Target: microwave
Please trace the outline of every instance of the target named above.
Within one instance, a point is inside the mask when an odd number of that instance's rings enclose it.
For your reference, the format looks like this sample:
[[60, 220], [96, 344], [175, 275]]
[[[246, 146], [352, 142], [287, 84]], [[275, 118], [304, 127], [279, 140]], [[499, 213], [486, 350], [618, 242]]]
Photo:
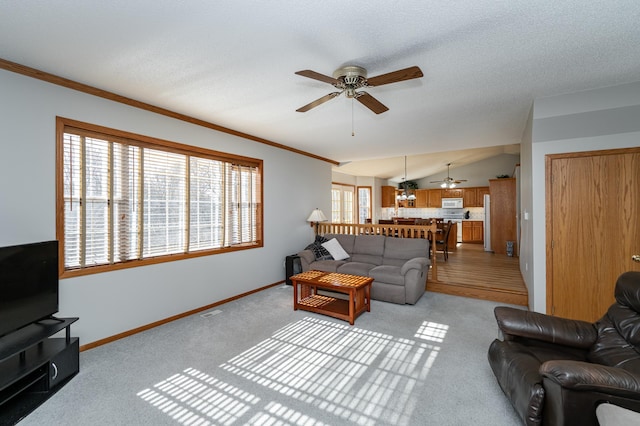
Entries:
[[463, 199], [461, 198], [442, 198], [442, 208], [445, 209], [463, 208]]

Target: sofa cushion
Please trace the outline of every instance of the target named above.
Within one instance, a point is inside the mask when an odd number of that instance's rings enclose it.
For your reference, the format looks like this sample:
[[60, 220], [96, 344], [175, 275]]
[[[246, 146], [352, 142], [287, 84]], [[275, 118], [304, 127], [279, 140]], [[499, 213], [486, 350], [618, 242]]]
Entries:
[[428, 248], [429, 240], [425, 239], [397, 238], [388, 238], [385, 243], [383, 261], [384, 265], [402, 266], [406, 261], [410, 259], [429, 256]]
[[317, 270], [325, 272], [337, 272], [338, 268], [348, 262], [340, 260], [341, 261], [333, 260], [320, 260], [314, 262], [310, 264], [310, 270]]
[[328, 240], [335, 238], [340, 244], [345, 251], [351, 255], [353, 252], [356, 236], [347, 234], [325, 234], [324, 237]]
[[347, 274], [365, 276], [369, 276], [369, 273], [372, 268], [376, 267], [376, 265], [367, 263], [350, 261], [352, 262], [347, 262], [342, 265], [338, 267], [337, 272]]
[[322, 244], [322, 245], [331, 255], [333, 259], [338, 260], [342, 260], [346, 259], [350, 257], [349, 253], [346, 252], [340, 244], [337, 239], [334, 238]]
[[304, 250], [309, 250], [313, 252], [315, 260], [329, 260], [333, 259], [330, 253], [326, 248], [321, 245], [329, 240], [324, 237], [318, 234], [315, 238], [314, 242], [307, 246]]
[[387, 265], [383, 265], [372, 268], [369, 272], [369, 276], [373, 278], [377, 281], [404, 286], [405, 282], [404, 277], [405, 276], [400, 273], [401, 267], [397, 266]]
[[355, 240], [354, 248], [352, 253], [351, 260], [357, 262], [373, 264], [375, 266], [382, 264], [382, 257], [384, 253], [385, 240], [387, 237], [379, 235], [359, 235]]

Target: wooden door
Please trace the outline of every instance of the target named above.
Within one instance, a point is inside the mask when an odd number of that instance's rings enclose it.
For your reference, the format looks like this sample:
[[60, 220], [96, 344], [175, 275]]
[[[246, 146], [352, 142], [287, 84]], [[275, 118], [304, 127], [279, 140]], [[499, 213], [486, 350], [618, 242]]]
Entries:
[[[500, 179], [491, 179], [489, 188], [491, 197], [490, 208], [491, 249], [497, 254], [507, 255], [507, 241], [517, 241], [517, 228], [516, 217], [517, 213], [516, 198], [516, 182], [515, 178], [502, 178]], [[514, 247], [514, 255], [518, 253], [517, 248]]]
[[592, 322], [600, 318], [614, 301], [615, 280], [623, 271], [640, 270], [640, 263], [633, 262], [632, 256], [640, 253], [640, 228], [638, 224], [640, 216], [640, 148], [550, 155], [546, 158], [547, 190], [547, 312], [553, 315]]

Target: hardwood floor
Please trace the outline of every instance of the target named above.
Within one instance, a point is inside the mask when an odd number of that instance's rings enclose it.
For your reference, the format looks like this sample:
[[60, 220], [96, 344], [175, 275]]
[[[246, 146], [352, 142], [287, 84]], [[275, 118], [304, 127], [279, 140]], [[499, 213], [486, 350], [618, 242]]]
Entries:
[[438, 281], [433, 281], [430, 272], [427, 284], [427, 290], [437, 292], [461, 296], [495, 301], [524, 306], [528, 306], [528, 294], [520, 271], [518, 258], [483, 251], [483, 244], [458, 244], [457, 250], [450, 251], [448, 255], [448, 261], [444, 261], [442, 252], [437, 253], [437, 269]]

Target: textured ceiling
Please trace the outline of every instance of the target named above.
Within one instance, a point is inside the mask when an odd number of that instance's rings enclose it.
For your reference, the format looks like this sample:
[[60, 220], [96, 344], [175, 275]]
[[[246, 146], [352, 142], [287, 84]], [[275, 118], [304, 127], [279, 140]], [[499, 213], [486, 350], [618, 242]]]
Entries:
[[[384, 176], [396, 179], [403, 175], [403, 155], [419, 156], [430, 165], [427, 176], [446, 169], [446, 162], [465, 163], [468, 149], [518, 144], [534, 98], [640, 80], [640, 2], [636, 0], [596, 1], [568, 0], [558, 1], [474, 0], [451, 2], [424, 0], [317, 1], [195, 0], [188, 1], [152, 0], [69, 1], [0, 1], [0, 58], [34, 68], [347, 164], [337, 169], [343, 172], [377, 176], [381, 163], [358, 161], [393, 157], [397, 167], [385, 168]], [[342, 96], [302, 114], [294, 110], [334, 90], [330, 85], [293, 74], [306, 68], [328, 75], [343, 64], [361, 65], [373, 76], [416, 65], [423, 69], [423, 78], [367, 89], [390, 110], [378, 115]]]

